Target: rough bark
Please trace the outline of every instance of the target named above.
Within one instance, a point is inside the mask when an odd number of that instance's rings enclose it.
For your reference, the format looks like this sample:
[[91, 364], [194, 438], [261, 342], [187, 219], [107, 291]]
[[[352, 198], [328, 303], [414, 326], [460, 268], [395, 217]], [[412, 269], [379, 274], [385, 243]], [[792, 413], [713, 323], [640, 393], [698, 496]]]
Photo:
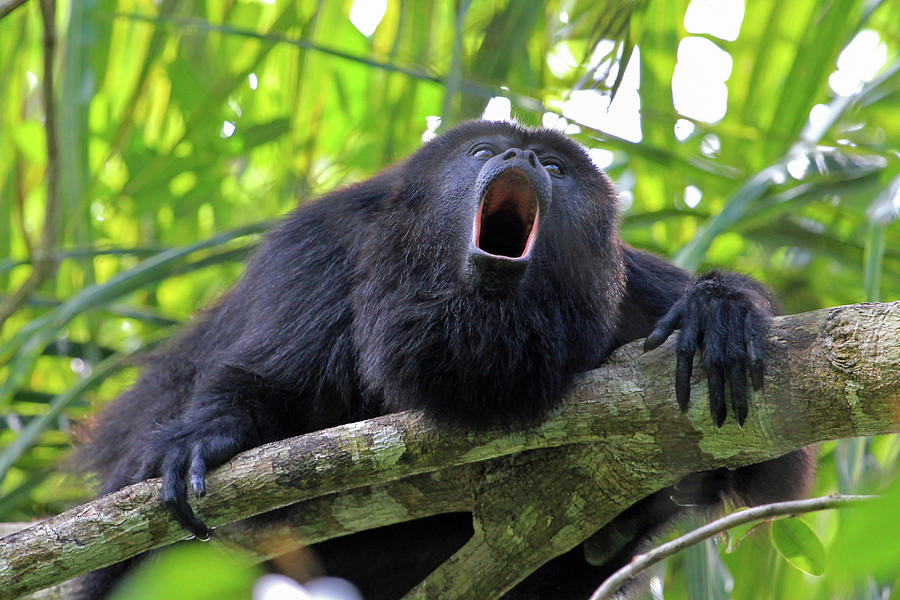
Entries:
[[[564, 406], [538, 426], [520, 430], [465, 431], [433, 428], [417, 413], [399, 413], [289, 439], [244, 452], [209, 476], [209, 494], [195, 503], [198, 514], [226, 541], [251, 548], [260, 558], [279, 554], [300, 542], [311, 543], [355, 531], [444, 512], [471, 510], [475, 527], [474, 538], [411, 593], [412, 598], [496, 597], [545, 561], [573, 547], [633, 502], [689, 473], [721, 466], [736, 467], [762, 461], [819, 441], [900, 431], [900, 302], [839, 307], [778, 318], [769, 335], [765, 390], [754, 394], [748, 419], [740, 429], [731, 417], [717, 430], [709, 417], [703, 371], [695, 368], [691, 409], [682, 415], [674, 400], [674, 355], [672, 342], [643, 355], [638, 342], [620, 349], [605, 367], [588, 373], [576, 384]], [[0, 599], [13, 598], [185, 537], [157, 500], [159, 480], [150, 480], [124, 489], [5, 537], [0, 542]], [[262, 532], [242, 523], [224, 526], [257, 513], [300, 502], [287, 520]]]

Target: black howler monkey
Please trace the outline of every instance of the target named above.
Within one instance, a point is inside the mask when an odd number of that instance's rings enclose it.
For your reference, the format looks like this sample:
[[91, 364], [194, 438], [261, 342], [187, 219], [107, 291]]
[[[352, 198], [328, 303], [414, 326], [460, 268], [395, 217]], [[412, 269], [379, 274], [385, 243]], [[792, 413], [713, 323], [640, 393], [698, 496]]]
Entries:
[[[474, 427], [534, 421], [558, 403], [576, 374], [601, 365], [615, 347], [644, 336], [653, 348], [679, 328], [676, 391], [680, 405], [687, 406], [692, 359], [699, 348], [708, 374], [711, 416], [719, 426], [726, 419], [725, 380], [731, 382], [733, 417], [742, 423], [748, 411], [748, 377], [755, 387], [761, 384], [764, 336], [775, 308], [767, 290], [744, 276], [716, 271], [697, 279], [667, 262], [624, 245], [618, 237], [616, 195], [607, 177], [592, 164], [582, 147], [556, 132], [475, 120], [446, 131], [401, 163], [363, 182], [333, 192], [292, 212], [265, 240], [232, 292], [153, 358], [137, 383], [103, 411], [80, 455], [101, 477], [103, 494], [150, 477], [163, 477], [162, 499], [183, 526], [199, 537], [209, 533], [186, 502], [187, 493], [204, 494], [206, 472], [243, 450], [287, 437], [402, 409], [420, 408], [437, 421]], [[634, 505], [588, 540], [607, 559], [600, 568], [587, 564], [580, 549], [554, 560], [511, 591], [510, 597], [572, 597], [590, 592], [610, 570], [629, 560], [640, 540], [679, 513], [681, 503], [715, 504], [723, 494], [734, 494], [753, 504], [802, 494], [811, 469], [804, 451], [735, 471], [720, 470], [691, 476], [681, 488], [664, 490]], [[333, 571], [358, 583], [368, 599], [401, 594], [423, 576], [422, 556], [446, 557], [472, 532], [463, 518], [443, 515], [418, 532], [404, 525], [359, 535], [359, 543], [319, 545], [323, 561]], [[86, 596], [102, 597], [126, 566], [122, 564], [93, 573], [87, 579]], [[393, 586], [355, 574], [353, 564], [384, 562]], [[366, 539], [379, 551], [365, 557]]]

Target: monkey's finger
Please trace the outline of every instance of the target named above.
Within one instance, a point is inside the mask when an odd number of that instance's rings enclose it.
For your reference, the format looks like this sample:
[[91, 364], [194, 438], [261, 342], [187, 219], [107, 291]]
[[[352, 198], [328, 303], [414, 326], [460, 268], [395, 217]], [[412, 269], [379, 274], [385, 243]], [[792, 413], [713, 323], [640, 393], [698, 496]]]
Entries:
[[739, 426], [743, 426], [745, 420], [748, 413], [748, 394], [747, 377], [743, 363], [736, 361], [730, 364], [729, 369], [729, 377], [732, 394], [732, 407], [736, 419]]
[[206, 493], [205, 477], [206, 473], [206, 465], [199, 447], [195, 447], [192, 452], [189, 473], [189, 478], [192, 490], [197, 497], [203, 497]]
[[203, 522], [196, 517], [188, 503], [186, 497], [186, 485], [184, 492], [174, 497], [165, 500], [165, 505], [183, 528], [199, 540], [206, 541], [210, 539], [210, 531]]
[[693, 361], [696, 351], [699, 332], [699, 320], [697, 311], [687, 310], [677, 339], [676, 350], [677, 359], [676, 366], [676, 381], [675, 386], [676, 398], [680, 408], [684, 413], [688, 409], [690, 396], [690, 381], [692, 373]]
[[216, 467], [235, 455], [240, 450], [240, 424], [235, 423], [233, 427], [227, 427], [220, 425], [228, 434], [206, 435], [200, 440], [193, 443], [191, 449], [190, 468], [188, 474], [193, 492], [199, 497], [206, 494], [205, 476], [209, 469]]
[[693, 352], [685, 352], [679, 351], [677, 354], [675, 391], [676, 391], [676, 399], [682, 412], [686, 412], [689, 408], [690, 390], [690, 379], [692, 374], [693, 358]]
[[721, 427], [725, 421], [726, 415], [726, 409], [724, 393], [724, 375], [723, 368], [718, 365], [707, 366], [708, 387], [710, 406], [710, 413], [716, 427]]
[[753, 360], [751, 358], [750, 367], [750, 375], [752, 380], [753, 390], [759, 391], [763, 389], [764, 371], [764, 364], [761, 359]]
[[759, 326], [759, 317], [753, 311], [747, 317], [744, 325], [745, 329], [746, 349], [748, 357], [750, 375], [754, 389], [758, 391], [762, 389], [763, 385], [764, 371], [764, 339]]
[[660, 320], [656, 324], [654, 329], [646, 338], [643, 348], [645, 352], [655, 349], [665, 341], [674, 331], [680, 324], [685, 307], [687, 303], [687, 297], [685, 296], [678, 300]]
[[199, 539], [208, 540], [211, 533], [204, 523], [197, 518], [187, 501], [187, 487], [183, 474], [186, 468], [186, 452], [180, 449], [175, 451], [166, 458], [163, 465], [163, 483], [160, 498], [170, 512], [184, 529]]

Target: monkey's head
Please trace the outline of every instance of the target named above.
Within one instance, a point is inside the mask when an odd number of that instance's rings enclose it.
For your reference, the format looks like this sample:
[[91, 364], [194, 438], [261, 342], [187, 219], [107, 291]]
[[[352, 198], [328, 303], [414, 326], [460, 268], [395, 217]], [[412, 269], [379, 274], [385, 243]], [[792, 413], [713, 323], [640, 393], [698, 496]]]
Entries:
[[609, 350], [624, 284], [622, 252], [616, 229], [616, 202], [611, 184], [591, 161], [583, 148], [559, 133], [498, 122], [474, 121], [461, 124], [429, 142], [389, 174], [400, 179], [375, 211], [356, 273], [354, 335], [361, 353], [362, 379], [377, 390], [390, 390], [389, 402], [397, 409], [423, 401], [441, 411], [483, 422], [486, 410], [501, 421], [510, 412], [524, 416], [541, 414], [560, 393], [559, 389], [579, 366], [597, 363]]
[[404, 249], [413, 262], [426, 261], [430, 266], [439, 263], [475, 288], [484, 291], [514, 293], [532, 271], [569, 278], [585, 268], [585, 261], [617, 259], [616, 211], [614, 190], [605, 175], [597, 169], [581, 146], [557, 132], [542, 129], [532, 130], [507, 122], [470, 121], [428, 142], [404, 163], [405, 187], [395, 200], [400, 205], [391, 207], [392, 212], [399, 208], [415, 212], [408, 239], [417, 243]]

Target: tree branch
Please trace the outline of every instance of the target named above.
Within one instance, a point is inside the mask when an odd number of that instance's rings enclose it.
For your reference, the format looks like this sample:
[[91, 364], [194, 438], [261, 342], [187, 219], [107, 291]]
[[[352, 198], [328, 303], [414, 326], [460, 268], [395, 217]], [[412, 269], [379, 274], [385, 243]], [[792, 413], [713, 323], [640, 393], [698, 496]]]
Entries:
[[590, 596], [589, 600], [607, 600], [639, 573], [669, 557], [693, 545], [722, 533], [737, 526], [763, 520], [770, 520], [775, 517], [783, 517], [858, 504], [875, 498], [875, 496], [845, 495], [831, 495], [817, 498], [773, 503], [742, 510], [715, 520], [644, 553], [636, 555], [629, 563], [615, 572]]
[[[244, 452], [208, 476], [209, 495], [194, 502], [199, 517], [217, 527], [217, 537], [252, 546], [260, 558], [284, 551], [286, 537], [312, 543], [350, 532], [449, 511], [471, 510], [477, 531], [472, 540], [409, 594], [413, 598], [496, 597], [546, 561], [570, 549], [637, 500], [693, 472], [724, 466], [733, 468], [766, 460], [821, 440], [900, 432], [900, 302], [839, 307], [776, 319], [768, 339], [768, 371], [763, 392], [754, 394], [747, 422], [739, 429], [731, 417], [720, 430], [710, 422], [703, 369], [696, 368], [691, 409], [682, 415], [674, 399], [674, 343], [642, 355], [637, 342], [620, 349], [605, 367], [586, 374], [574, 387], [564, 407], [537, 426], [515, 431], [493, 429], [473, 432], [432, 427], [416, 412], [394, 414], [296, 437]], [[0, 599], [13, 598], [185, 537], [158, 501], [159, 480], [149, 480], [129, 487], [5, 537], [0, 544]], [[269, 536], [254, 535], [246, 524], [221, 527], [249, 516], [299, 502], [277, 548], [265, 547]], [[529, 514], [541, 516], [537, 519], [509, 518]]]

